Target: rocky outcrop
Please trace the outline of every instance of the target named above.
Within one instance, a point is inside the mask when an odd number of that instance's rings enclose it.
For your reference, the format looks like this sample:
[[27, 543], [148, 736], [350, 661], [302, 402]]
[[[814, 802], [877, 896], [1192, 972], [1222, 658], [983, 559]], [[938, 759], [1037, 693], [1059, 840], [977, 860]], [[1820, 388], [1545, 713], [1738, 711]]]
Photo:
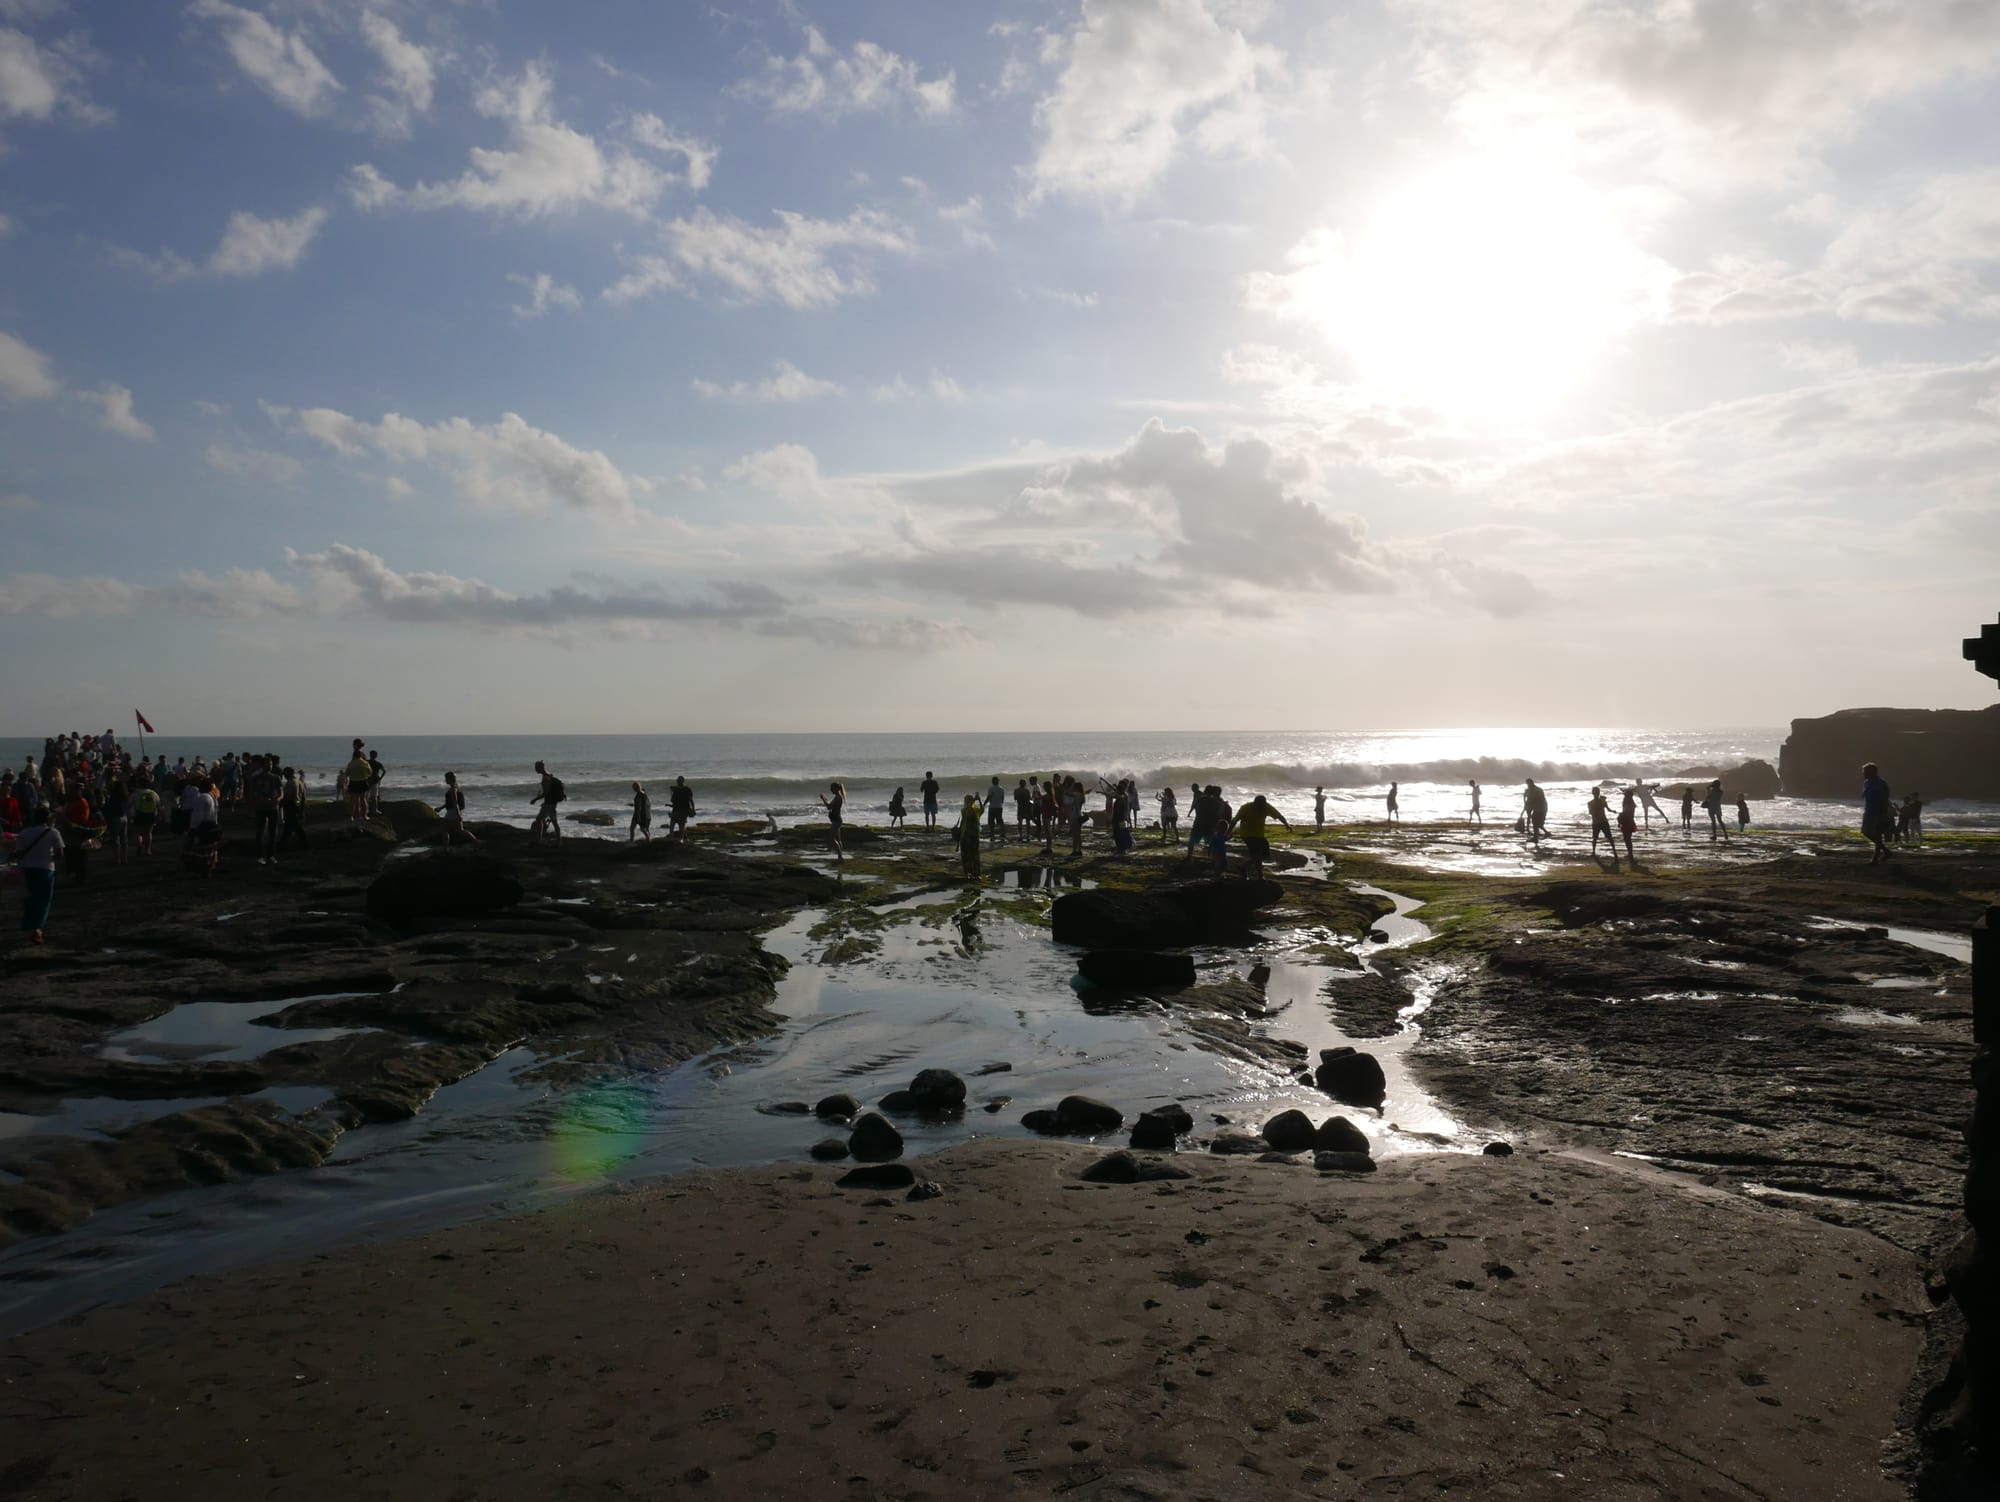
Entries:
[[1261, 1135], [1273, 1150], [1286, 1153], [1300, 1152], [1315, 1146], [1316, 1130], [1310, 1118], [1302, 1111], [1292, 1109], [1281, 1113], [1264, 1124]]
[[431, 920], [475, 918], [517, 906], [523, 895], [523, 885], [503, 865], [488, 859], [442, 853], [390, 863], [368, 888], [366, 901], [369, 914], [406, 929]]
[[1708, 766], [1681, 769], [1667, 780], [1666, 796], [1677, 796], [1681, 784], [1689, 783], [1698, 784], [1697, 794], [1710, 782], [1719, 778], [1723, 782], [1725, 795], [1732, 800], [1739, 794], [1753, 801], [1760, 801], [1778, 796], [1781, 790], [1781, 773], [1766, 760], [1752, 758], [1731, 769]]
[[1344, 1104], [1379, 1108], [1386, 1097], [1386, 1079], [1379, 1061], [1372, 1055], [1345, 1046], [1321, 1050], [1321, 1062], [1313, 1077], [1318, 1087]]
[[1094, 985], [1111, 989], [1191, 986], [1196, 980], [1196, 967], [1192, 956], [1184, 953], [1164, 953], [1134, 949], [1095, 950], [1082, 956], [1078, 963], [1079, 972]]
[[1164, 883], [1142, 892], [1095, 889], [1064, 894], [1050, 908], [1052, 931], [1056, 941], [1106, 949], [1160, 950], [1204, 942], [1226, 942], [1244, 937], [1256, 913], [1281, 901], [1285, 890], [1277, 881], [1266, 880], [1210, 880]]
[[2000, 800], [2000, 704], [1980, 710], [1849, 709], [1824, 717], [1795, 719], [1779, 758], [1784, 793], [1791, 796], [1859, 799], [1862, 763], [1875, 761], [1898, 799], [1914, 791], [1926, 797]]
[[1181, 1106], [1177, 1104], [1171, 1106], [1150, 1108], [1142, 1113], [1134, 1125], [1130, 1138], [1130, 1147], [1150, 1151], [1172, 1151], [1177, 1144], [1179, 1137], [1193, 1131], [1193, 1117]]

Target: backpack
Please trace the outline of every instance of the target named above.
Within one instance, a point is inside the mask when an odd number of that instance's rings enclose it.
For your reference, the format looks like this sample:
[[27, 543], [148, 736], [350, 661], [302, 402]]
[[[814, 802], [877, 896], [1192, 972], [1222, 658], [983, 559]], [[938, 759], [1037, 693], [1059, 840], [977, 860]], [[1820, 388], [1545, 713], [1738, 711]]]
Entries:
[[545, 802], [558, 803], [566, 800], [566, 790], [561, 779], [551, 774], [547, 777], [544, 789]]

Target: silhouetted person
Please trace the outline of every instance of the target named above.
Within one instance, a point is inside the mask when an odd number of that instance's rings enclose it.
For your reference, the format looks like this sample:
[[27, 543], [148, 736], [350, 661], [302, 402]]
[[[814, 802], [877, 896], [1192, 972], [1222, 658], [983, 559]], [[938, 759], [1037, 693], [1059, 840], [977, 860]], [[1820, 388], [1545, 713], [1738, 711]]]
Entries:
[[1325, 817], [1326, 796], [1324, 786], [1316, 786], [1314, 790], [1314, 813], [1316, 830], [1323, 830]]
[[1694, 797], [1692, 785], [1684, 785], [1681, 800], [1681, 814], [1684, 832], [1691, 834], [1694, 803]]
[[1862, 832], [1874, 847], [1870, 864], [1887, 861], [1892, 855], [1887, 842], [1893, 827], [1890, 787], [1879, 774], [1877, 765], [1872, 762], [1864, 765]]
[[888, 810], [891, 827], [903, 827], [905, 820], [904, 789], [899, 785], [895, 790], [888, 805]]
[[842, 826], [845, 800], [846, 796], [844, 786], [838, 781], [830, 782], [828, 794], [820, 795], [819, 800], [827, 812], [831, 828], [833, 848], [837, 862], [844, 862], [844, 851], [842, 843]]
[[1160, 811], [1161, 844], [1165, 845], [1176, 840], [1178, 832], [1178, 812], [1176, 796], [1172, 786], [1168, 785], [1157, 795]]
[[1386, 822], [1399, 822], [1399, 784], [1392, 781], [1386, 797]]
[[1609, 822], [1608, 805], [1601, 788], [1594, 788], [1587, 804], [1592, 823], [1591, 846], [1593, 856], [1597, 851], [1600, 835], [1612, 849], [1615, 859], [1616, 841]]
[[1483, 827], [1482, 802], [1481, 787], [1475, 779], [1469, 781], [1471, 802], [1470, 813], [1470, 822], [1475, 825]]
[[1268, 820], [1275, 819], [1289, 829], [1289, 822], [1282, 813], [1268, 803], [1264, 795], [1259, 794], [1236, 814], [1233, 827], [1242, 834], [1246, 858], [1245, 880], [1260, 877], [1263, 865], [1270, 857], [1270, 846], [1265, 831]]
[[1546, 834], [1547, 804], [1547, 793], [1538, 786], [1534, 779], [1528, 778], [1525, 785], [1522, 816], [1525, 824], [1525, 831], [1538, 843]]
[[1635, 807], [1635, 795], [1630, 789], [1623, 793], [1622, 803], [1617, 822], [1626, 849], [1627, 861], [1636, 867], [1636, 856], [1633, 849], [1633, 838], [1637, 823]]
[[926, 829], [934, 829], [937, 822], [939, 785], [933, 772], [927, 771], [920, 785], [920, 792]]
[[1703, 806], [1710, 820], [1710, 835], [1712, 843], [1719, 837], [1726, 843], [1730, 837], [1723, 815], [1724, 794], [1720, 778], [1711, 782], [1703, 800]]
[[1746, 832], [1750, 822], [1750, 814], [1746, 795], [1740, 791], [1736, 799], [1736, 807], [1737, 827], [1739, 833]]
[[959, 820], [950, 833], [960, 853], [963, 875], [969, 879], [978, 880], [981, 874], [982, 806], [977, 793], [966, 793], [961, 807]]

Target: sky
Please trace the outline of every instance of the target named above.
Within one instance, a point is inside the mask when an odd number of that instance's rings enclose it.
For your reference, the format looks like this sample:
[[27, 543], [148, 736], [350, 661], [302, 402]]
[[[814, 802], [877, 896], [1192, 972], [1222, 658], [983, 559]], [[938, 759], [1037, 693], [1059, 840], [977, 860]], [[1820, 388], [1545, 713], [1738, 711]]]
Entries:
[[0, 0], [0, 728], [16, 738], [148, 719], [166, 734], [1064, 729], [1338, 729], [1472, 725], [1762, 726], [1857, 705], [1980, 706], [1994, 698], [1957, 646], [2000, 608], [2000, 8], [1985, 0], [895, 0], [601, 1], [566, 7], [487, 0]]

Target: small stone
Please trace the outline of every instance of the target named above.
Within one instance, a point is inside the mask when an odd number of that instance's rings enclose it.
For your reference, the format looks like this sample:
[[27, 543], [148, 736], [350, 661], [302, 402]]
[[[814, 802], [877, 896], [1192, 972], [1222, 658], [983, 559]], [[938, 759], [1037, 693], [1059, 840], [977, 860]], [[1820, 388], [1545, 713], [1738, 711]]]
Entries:
[[990, 1114], [996, 1114], [1005, 1108], [1012, 1100], [1012, 1096], [1001, 1095], [990, 1098], [984, 1105], [983, 1110]]
[[914, 1173], [908, 1165], [903, 1163], [879, 1163], [851, 1169], [836, 1181], [837, 1187], [850, 1188], [887, 1189], [907, 1188], [915, 1183]]
[[1314, 1145], [1315, 1127], [1303, 1111], [1292, 1109], [1281, 1113], [1264, 1124], [1262, 1135], [1274, 1150], [1286, 1153], [1306, 1150]]
[[942, 1197], [945, 1192], [943, 1186], [933, 1181], [924, 1181], [913, 1185], [905, 1197], [907, 1201], [923, 1201]]
[[1497, 1140], [1487, 1143], [1482, 1150], [1483, 1155], [1494, 1157], [1505, 1157], [1512, 1156], [1515, 1150], [1509, 1143], [1503, 1140]]
[[1373, 1173], [1377, 1166], [1373, 1158], [1366, 1153], [1330, 1151], [1319, 1151], [1314, 1156], [1314, 1167], [1322, 1173], [1332, 1172]]
[[817, 1160], [830, 1161], [844, 1159], [850, 1156], [850, 1150], [847, 1140], [836, 1137], [828, 1137], [814, 1143], [809, 1150], [812, 1157]]
[[986, 1065], [974, 1071], [975, 1077], [982, 1077], [1005, 1072], [1011, 1072], [1013, 1068], [1012, 1064], [1007, 1062], [999, 1062]]
[[904, 1144], [901, 1134], [883, 1117], [873, 1112], [860, 1117], [855, 1123], [849, 1139], [849, 1148], [855, 1158], [865, 1162], [878, 1162], [900, 1157]]
[[1227, 1155], [1259, 1155], [1267, 1149], [1267, 1145], [1261, 1137], [1239, 1130], [1229, 1130], [1218, 1133], [1209, 1143], [1209, 1151], [1214, 1154]]
[[1372, 1150], [1369, 1138], [1345, 1116], [1332, 1116], [1320, 1124], [1314, 1135], [1313, 1146], [1320, 1151], [1343, 1152], [1370, 1154]]
[[759, 1108], [762, 1113], [774, 1115], [812, 1115], [812, 1108], [808, 1103], [801, 1101], [784, 1101], [765, 1105]]
[[814, 1114], [822, 1118], [835, 1118], [850, 1119], [858, 1115], [862, 1109], [859, 1101], [852, 1096], [844, 1093], [830, 1095], [820, 1100], [813, 1109]]

